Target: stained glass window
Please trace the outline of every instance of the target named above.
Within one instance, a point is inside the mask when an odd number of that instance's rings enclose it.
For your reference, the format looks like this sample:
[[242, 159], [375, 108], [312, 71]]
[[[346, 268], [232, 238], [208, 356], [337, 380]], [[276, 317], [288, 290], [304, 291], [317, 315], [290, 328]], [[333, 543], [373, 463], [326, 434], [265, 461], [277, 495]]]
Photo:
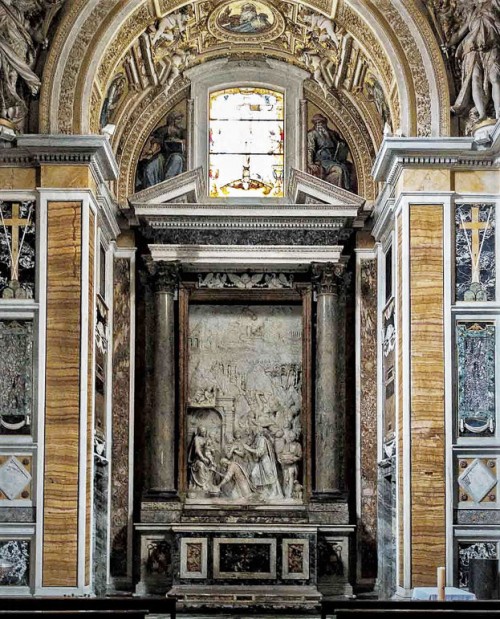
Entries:
[[238, 87], [215, 92], [210, 95], [209, 164], [210, 197], [283, 197], [284, 173], [284, 95], [279, 92], [257, 87]]

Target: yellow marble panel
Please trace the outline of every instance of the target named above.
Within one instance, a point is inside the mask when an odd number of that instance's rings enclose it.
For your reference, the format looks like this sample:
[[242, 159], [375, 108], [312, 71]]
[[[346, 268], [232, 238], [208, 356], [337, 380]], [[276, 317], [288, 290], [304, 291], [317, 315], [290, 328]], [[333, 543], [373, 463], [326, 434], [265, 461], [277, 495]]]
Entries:
[[51, 188], [92, 189], [95, 193], [96, 189], [96, 184], [91, 172], [90, 167], [86, 165], [70, 165], [66, 166], [60, 165], [43, 165], [41, 168], [41, 186], [45, 188]]
[[27, 168], [13, 167], [11, 168], [0, 168], [0, 190], [10, 190], [14, 189], [19, 190], [34, 190], [37, 186], [37, 170], [34, 168]]
[[403, 234], [402, 215], [397, 216], [396, 227], [397, 257], [397, 275], [396, 292], [397, 298], [396, 313], [397, 325], [396, 329], [397, 341], [397, 445], [398, 479], [398, 492], [397, 496], [399, 521], [398, 542], [399, 551], [398, 556], [399, 563], [398, 580], [399, 587], [404, 587], [404, 523], [403, 510], [404, 498], [403, 465], [403, 353], [402, 305], [403, 293], [403, 283], [402, 278], [403, 274], [402, 261]]
[[445, 384], [444, 369], [444, 294], [443, 205], [412, 205], [410, 211], [410, 288], [411, 322], [411, 497], [412, 504], [411, 543], [412, 587], [435, 585], [437, 567], [445, 565], [445, 543], [446, 539], [445, 522], [445, 426], [444, 393]]
[[446, 169], [412, 168], [403, 170], [399, 178], [396, 187], [396, 196], [403, 192], [417, 192], [440, 191], [450, 191], [452, 182], [451, 171]]
[[454, 177], [455, 191], [462, 194], [473, 193], [481, 193], [496, 194], [500, 193], [500, 172], [497, 170], [479, 170], [475, 171], [458, 171], [454, 172]]
[[78, 542], [78, 502], [80, 415], [80, 354], [81, 308], [81, 214], [82, 206], [80, 202], [50, 202], [48, 210], [47, 322], [46, 380], [45, 429], [44, 496], [43, 543], [43, 586], [77, 587]]

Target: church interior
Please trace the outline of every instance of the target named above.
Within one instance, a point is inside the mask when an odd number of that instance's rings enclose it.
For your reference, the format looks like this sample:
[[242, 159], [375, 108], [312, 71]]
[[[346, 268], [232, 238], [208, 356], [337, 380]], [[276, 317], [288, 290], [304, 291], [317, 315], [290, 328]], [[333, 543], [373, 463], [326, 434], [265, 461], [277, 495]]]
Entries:
[[482, 598], [498, 598], [500, 538], [500, 412], [500, 300], [496, 208], [500, 208], [500, 0], [0, 0], [0, 609], [3, 597], [171, 597], [182, 612], [258, 608], [317, 613], [323, 600], [352, 598], [407, 599], [436, 584], [439, 567], [443, 586]]

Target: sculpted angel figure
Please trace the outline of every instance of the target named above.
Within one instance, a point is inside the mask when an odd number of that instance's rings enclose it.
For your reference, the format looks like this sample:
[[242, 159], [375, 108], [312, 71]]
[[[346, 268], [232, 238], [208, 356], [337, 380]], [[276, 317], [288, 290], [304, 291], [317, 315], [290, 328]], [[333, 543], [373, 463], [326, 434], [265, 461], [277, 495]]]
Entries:
[[449, 43], [451, 47], [458, 45], [456, 52], [456, 58], [462, 61], [462, 87], [452, 110], [460, 116], [468, 112], [472, 104], [476, 107], [479, 117], [478, 121], [486, 120], [489, 103], [493, 101], [496, 119], [500, 118], [500, 0], [476, 0], [471, 11], [465, 14], [465, 22], [456, 35], [452, 37]]
[[310, 26], [311, 31], [315, 31], [319, 32], [319, 42], [331, 41], [337, 49], [339, 46], [339, 41], [334, 29], [334, 25], [332, 20], [318, 13], [312, 12], [303, 12], [302, 17], [303, 21]]
[[24, 82], [32, 96], [37, 95], [42, 82], [33, 70], [36, 58], [36, 44], [43, 41], [36, 41], [41, 35], [32, 29], [29, 18], [40, 11], [40, 6], [36, 0], [0, 0], [0, 116], [5, 119], [15, 121], [22, 115], [26, 107], [20, 88], [20, 81]]
[[181, 9], [162, 18], [159, 23], [156, 31], [153, 37], [152, 42], [153, 48], [158, 41], [165, 41], [171, 43], [177, 38], [181, 38], [185, 32], [187, 23], [189, 19], [189, 13], [185, 10]]

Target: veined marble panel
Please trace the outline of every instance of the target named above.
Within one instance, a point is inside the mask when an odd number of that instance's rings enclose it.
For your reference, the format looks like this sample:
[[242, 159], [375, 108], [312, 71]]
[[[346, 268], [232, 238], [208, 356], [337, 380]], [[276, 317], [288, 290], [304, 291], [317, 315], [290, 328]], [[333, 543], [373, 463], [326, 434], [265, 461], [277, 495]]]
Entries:
[[458, 546], [459, 564], [458, 568], [459, 578], [459, 588], [468, 588], [469, 584], [469, 580], [470, 560], [477, 558], [497, 558], [498, 556], [497, 542], [475, 541], [471, 542], [460, 542]]
[[0, 435], [8, 435], [29, 434], [31, 424], [33, 392], [33, 325], [32, 321], [12, 320], [1, 320], [0, 325]]
[[30, 549], [30, 542], [27, 540], [0, 540], [0, 586], [29, 586]]
[[302, 376], [302, 318], [300, 306], [287, 305], [191, 305], [189, 317], [189, 383], [187, 428], [189, 480], [188, 501], [219, 503], [302, 503], [302, 476], [301, 396]]
[[0, 296], [7, 299], [20, 298], [34, 298], [35, 289], [36, 246], [35, 200], [19, 201], [6, 201], [0, 200]]
[[27, 500], [31, 499], [31, 486], [32, 476], [31, 472], [32, 466], [32, 457], [23, 455], [9, 455], [7, 456], [0, 456], [0, 505], [6, 505], [8, 501], [11, 501], [16, 499]]
[[490, 436], [494, 433], [495, 415], [495, 325], [490, 322], [480, 322], [458, 321], [456, 328], [457, 361], [458, 373], [458, 420], [460, 436]]
[[492, 204], [461, 204], [456, 206], [456, 301], [494, 301], [496, 296], [495, 280], [496, 276], [495, 249], [495, 210]]

